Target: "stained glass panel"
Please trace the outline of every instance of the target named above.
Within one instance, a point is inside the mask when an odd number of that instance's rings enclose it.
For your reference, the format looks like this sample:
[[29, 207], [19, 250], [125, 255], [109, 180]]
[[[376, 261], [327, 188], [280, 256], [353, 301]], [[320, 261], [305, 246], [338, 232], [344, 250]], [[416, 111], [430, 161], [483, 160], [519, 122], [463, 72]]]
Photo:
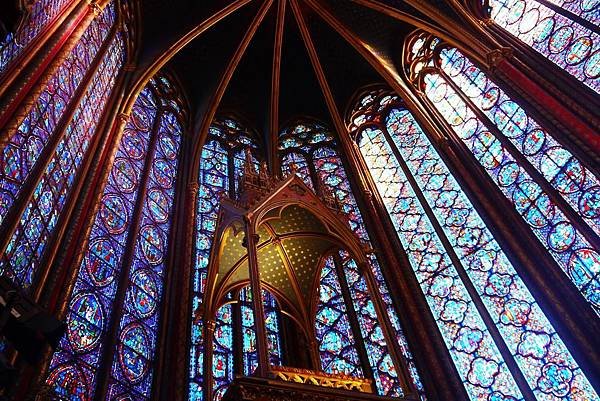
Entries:
[[233, 349], [233, 335], [232, 308], [232, 304], [224, 304], [217, 312], [215, 320], [216, 324], [214, 333], [213, 354], [213, 396], [213, 400], [217, 401], [221, 400], [229, 384], [233, 379], [233, 368], [234, 364]]
[[571, 206], [590, 226], [600, 236], [600, 180], [564, 147], [559, 143], [500, 88], [493, 82], [478, 68], [456, 49], [443, 49], [440, 54], [442, 69], [489, 119], [494, 122], [500, 131], [531, 164], [561, 195]]
[[71, 0], [39, 0], [33, 2], [30, 13], [20, 30], [16, 34], [10, 33], [0, 44], [0, 78], [12, 60], [18, 57], [28, 46], [71, 2]]
[[[75, 46], [48, 82], [15, 132], [9, 133], [8, 142], [0, 152], [0, 164], [2, 168], [0, 172], [0, 224], [2, 222], [43, 151], [52, 140], [57, 140], [56, 135], [61, 135], [56, 129], [69, 107], [74, 94], [101, 47], [115, 21], [115, 11], [114, 6], [111, 2], [100, 15], [92, 21]], [[102, 78], [96, 72], [97, 80], [111, 77]], [[100, 55], [105, 58], [111, 55]], [[114, 68], [113, 65], [105, 68]]]
[[117, 36], [110, 45], [73, 115], [69, 124], [41, 178], [1, 260], [1, 264], [6, 274], [25, 288], [30, 286], [49, 240], [51, 239], [69, 195], [72, 191], [78, 173], [88, 149], [96, 134], [101, 115], [97, 110], [103, 110], [107, 103], [125, 58], [125, 44], [122, 36]]
[[316, 315], [315, 328], [316, 340], [319, 346], [322, 371], [329, 373], [338, 373], [355, 376], [362, 378], [363, 374], [354, 339], [347, 314], [347, 310], [341, 292], [340, 284], [335, 269], [333, 258], [329, 257], [322, 269], [319, 290], [319, 302]]
[[381, 131], [374, 128], [367, 128], [362, 131], [360, 142], [360, 149], [392, 220], [429, 305], [467, 391], [472, 400], [477, 400], [498, 397], [523, 399], [502, 357], [441, 242], [401, 169]]
[[[254, 325], [254, 314], [252, 306], [252, 295], [249, 287], [244, 287], [240, 293], [240, 305], [243, 341], [243, 370], [245, 375], [252, 375], [258, 364], [258, 358], [256, 346], [256, 335]], [[279, 325], [279, 309], [275, 297], [267, 291], [262, 289], [263, 301], [263, 307], [265, 319], [265, 327], [267, 338], [267, 343], [269, 354], [269, 360], [270, 364], [276, 366], [281, 364], [281, 353]]]
[[493, 21], [588, 86], [596, 92], [600, 92], [600, 36], [597, 29], [598, 25], [600, 5], [594, 1], [569, 1], [555, 0], [551, 2], [559, 4], [592, 22], [597, 27], [594, 31], [534, 0], [490, 0]]
[[[89, 237], [89, 241], [77, 274], [73, 291], [70, 298], [67, 319], [67, 333], [61, 340], [51, 362], [47, 383], [52, 386], [58, 395], [68, 398], [78, 395], [83, 399], [92, 399], [94, 390], [97, 369], [112, 313], [114, 301], [121, 273], [128, 235], [138, 194], [152, 132], [153, 121], [157, 116], [158, 108], [157, 101], [147, 86], [135, 102], [131, 117], [125, 127], [100, 203]], [[131, 350], [139, 350], [145, 340], [139, 326], [131, 329], [123, 339], [132, 344]], [[128, 353], [127, 361], [138, 375], [142, 367], [141, 362], [134, 354]]]
[[203, 146], [199, 172], [199, 182], [196, 219], [196, 257], [194, 267], [193, 295], [192, 308], [193, 316], [191, 349], [190, 354], [190, 400], [203, 400], [203, 356], [204, 352], [203, 335], [203, 323], [199, 311], [204, 291], [210, 253], [219, 205], [219, 198], [221, 193], [227, 193], [229, 185], [228, 160], [228, 154], [218, 141], [211, 139]]
[[175, 184], [178, 168], [178, 157], [182, 132], [182, 128], [175, 114], [168, 112], [161, 115], [157, 134], [155, 150], [142, 205], [141, 219], [135, 242], [135, 248], [129, 274], [124, 306], [118, 329], [118, 341], [113, 362], [109, 391], [111, 400], [121, 394], [136, 395], [138, 400], [149, 399], [153, 375], [152, 371], [159, 327], [159, 307], [162, 299], [165, 270], [175, 195]]
[[596, 251], [556, 204], [515, 158], [487, 128], [477, 117], [473, 111], [447, 82], [443, 76], [436, 73], [425, 76], [426, 90], [427, 96], [458, 136], [473, 154], [502, 192], [512, 203], [517, 211], [570, 279], [580, 290], [589, 303], [600, 313], [600, 254]]
[[[540, 399], [563, 391], [571, 397], [585, 399], [597, 396], [578, 366], [504, 253], [421, 129], [407, 110], [392, 109], [386, 119], [386, 127], [398, 151], [414, 178], [429, 207], [433, 212], [472, 283], [534, 392]], [[572, 378], [572, 383], [559, 385], [544, 373], [559, 364], [563, 373]], [[535, 352], [533, 344], [540, 347]]]

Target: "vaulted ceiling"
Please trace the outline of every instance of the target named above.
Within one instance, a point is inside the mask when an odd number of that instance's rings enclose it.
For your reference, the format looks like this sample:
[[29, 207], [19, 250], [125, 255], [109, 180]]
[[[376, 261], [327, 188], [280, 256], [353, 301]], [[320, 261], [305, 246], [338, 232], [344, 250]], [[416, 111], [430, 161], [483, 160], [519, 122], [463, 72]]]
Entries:
[[[208, 1], [186, 0], [144, 0], [141, 7], [142, 29], [139, 71], [143, 71], [157, 59], [174, 48], [174, 44], [183, 37], [212, 19], [217, 22], [170, 56], [166, 65], [180, 80], [192, 110], [193, 128], [197, 133], [206, 129], [206, 114], [234, 112], [264, 136], [267, 143], [291, 119], [302, 116], [310, 116], [334, 126], [324, 93], [314, 69], [316, 63], [320, 64], [337, 110], [343, 114], [354, 93], [366, 85], [385, 82], [382, 77], [336, 29], [323, 15], [330, 14], [357, 40], [372, 49], [380, 59], [391, 65], [396, 63], [400, 54], [402, 40], [415, 26], [401, 20], [400, 13], [432, 26], [437, 23], [403, 1], [345, 0], [214, 0]], [[430, 1], [428, 6], [437, 6], [447, 18], [454, 19], [454, 11], [442, 0]], [[307, 49], [314, 50], [312, 60]]]

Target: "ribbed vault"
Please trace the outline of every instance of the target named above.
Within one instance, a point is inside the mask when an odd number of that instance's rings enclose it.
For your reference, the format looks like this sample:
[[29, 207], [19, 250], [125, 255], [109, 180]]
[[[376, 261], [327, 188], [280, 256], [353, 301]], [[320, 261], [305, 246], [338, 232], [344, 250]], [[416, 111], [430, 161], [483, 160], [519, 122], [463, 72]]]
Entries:
[[[312, 116], [339, 130], [340, 116], [355, 92], [366, 85], [389, 81], [385, 68], [401, 77], [397, 63], [401, 55], [402, 38], [418, 27], [428, 29], [451, 43], [456, 42], [455, 38], [468, 36], [466, 27], [461, 27], [462, 35], [457, 35], [456, 13], [448, 2], [435, 2], [435, 6], [416, 1], [336, 0], [248, 0], [197, 2], [181, 0], [172, 2], [148, 1], [142, 7], [143, 37], [137, 88], [163, 65], [169, 67], [181, 80], [194, 115], [194, 128], [196, 147], [200, 146], [215, 114], [233, 111], [241, 115], [263, 135], [270, 151], [268, 158], [276, 171], [277, 134], [286, 123], [297, 116]], [[472, 40], [462, 48], [477, 47], [477, 40]], [[357, 46], [369, 53], [369, 57], [359, 53]]]

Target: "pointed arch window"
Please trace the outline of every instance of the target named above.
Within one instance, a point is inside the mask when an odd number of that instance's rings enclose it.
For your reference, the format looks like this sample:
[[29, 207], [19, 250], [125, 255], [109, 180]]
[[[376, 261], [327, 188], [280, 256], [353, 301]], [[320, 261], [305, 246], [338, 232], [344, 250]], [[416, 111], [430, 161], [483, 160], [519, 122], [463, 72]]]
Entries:
[[[400, 349], [404, 362], [393, 359], [390, 347], [385, 338], [382, 323], [378, 319], [373, 302], [366, 288], [365, 276], [358, 270], [355, 263], [346, 252], [339, 252], [339, 262], [343, 275], [336, 278], [347, 287], [351, 300], [345, 306], [346, 310], [352, 309], [361, 313], [353, 313], [356, 317], [356, 329], [352, 334], [355, 342], [359, 339], [364, 345], [368, 360], [367, 364], [373, 376], [378, 394], [390, 396], [401, 396], [403, 392], [398, 375], [405, 375], [404, 380], [411, 383], [411, 386], [422, 394], [422, 385], [400, 324], [397, 313], [377, 259], [373, 254], [369, 257], [370, 266], [387, 314], [385, 318], [389, 320], [394, 341]], [[309, 121], [301, 121], [283, 130], [279, 138], [279, 154], [283, 173], [291, 171], [291, 162], [296, 164], [296, 172], [310, 188], [315, 188], [318, 194], [322, 189], [318, 185], [325, 185], [335, 194], [348, 218], [350, 226], [363, 241], [370, 242], [361, 214], [341, 159], [335, 150], [337, 146], [334, 136], [321, 124]], [[351, 347], [349, 353], [344, 359], [349, 362], [354, 360]], [[327, 359], [329, 355], [323, 354], [322, 359]], [[329, 324], [335, 324], [336, 320], [331, 320]], [[350, 343], [350, 337], [345, 341]]]
[[4, 72], [12, 61], [17, 58], [40, 33], [73, 1], [71, 0], [40, 0], [33, 2], [29, 14], [16, 33], [10, 33], [0, 44], [0, 78]]
[[[190, 353], [190, 377], [189, 399], [203, 401], [205, 388], [204, 353], [205, 345], [203, 339], [204, 322], [201, 310], [211, 246], [216, 226], [221, 194], [227, 195], [233, 198], [237, 195], [239, 180], [243, 172], [245, 159], [245, 150], [249, 149], [257, 169], [262, 158], [259, 154], [261, 148], [255, 135], [232, 118], [217, 118], [212, 122], [200, 159], [196, 219], [196, 251], [194, 265], [192, 312], [192, 343]], [[232, 312], [239, 306], [244, 330], [242, 338], [243, 346], [243, 364], [240, 371], [249, 372], [255, 370], [257, 359], [255, 345], [254, 323], [250, 301], [250, 292], [244, 288], [236, 299], [230, 301], [235, 303]], [[227, 344], [227, 336], [220, 340], [215, 336], [212, 381], [213, 396], [219, 400], [233, 379], [233, 370], [229, 370], [227, 363], [234, 360], [233, 338], [229, 348], [223, 346]], [[278, 314], [274, 297], [270, 294], [263, 293], [266, 323], [269, 341], [277, 351], [271, 352], [271, 362], [281, 359]], [[228, 315], [226, 309], [233, 307], [226, 304], [219, 309], [217, 318]], [[222, 318], [222, 327], [227, 328], [227, 319]]]
[[[97, 132], [102, 113], [94, 110], [104, 110], [125, 59], [125, 35], [114, 32], [115, 11], [113, 2], [89, 26], [78, 43], [48, 83], [17, 130], [9, 135], [9, 139], [0, 156], [4, 168], [0, 173], [0, 223], [5, 223], [5, 229], [10, 224], [16, 227], [6, 238], [6, 250], [0, 260], [0, 270], [26, 289], [32, 284], [48, 244], [53, 235], [88, 150]], [[24, 205], [19, 217], [14, 209], [11, 221], [4, 221], [10, 210]], [[84, 79], [87, 74], [92, 74], [88, 80]], [[81, 98], [76, 95], [77, 91], [81, 91]]]
[[384, 91], [368, 93], [355, 108], [351, 118], [350, 132], [354, 137], [394, 226], [459, 374], [471, 399], [521, 399], [530, 392], [535, 399], [556, 400], [579, 399], [594, 399], [598, 397], [588, 380], [523, 282], [516, 270], [479, 215], [427, 136], [400, 100]]
[[541, 125], [458, 50], [443, 46], [438, 39], [417, 33], [407, 44], [411, 50], [407, 70], [410, 77], [425, 93], [430, 103], [448, 124], [453, 132], [483, 168], [501, 192], [512, 204], [519, 215], [595, 311], [600, 315], [600, 236], [600, 181], [588, 167], [554, 137], [552, 132]]
[[595, 91], [600, 93], [600, 3], [593, 1], [578, 0], [574, 1], [556, 0], [490, 0], [491, 12], [491, 19], [497, 24], [544, 56]]
[[[138, 97], [119, 143], [84, 250], [68, 305], [67, 330], [51, 360], [47, 383], [52, 386], [58, 395], [68, 398], [91, 399], [103, 389], [110, 399], [128, 395], [142, 400], [150, 398], [155, 362], [163, 290], [171, 247], [173, 209], [178, 172], [180, 146], [183, 129], [181, 112], [172, 107], [173, 101], [181, 107], [181, 102], [170, 80], [153, 78]], [[106, 371], [108, 376], [99, 381], [99, 371]]]

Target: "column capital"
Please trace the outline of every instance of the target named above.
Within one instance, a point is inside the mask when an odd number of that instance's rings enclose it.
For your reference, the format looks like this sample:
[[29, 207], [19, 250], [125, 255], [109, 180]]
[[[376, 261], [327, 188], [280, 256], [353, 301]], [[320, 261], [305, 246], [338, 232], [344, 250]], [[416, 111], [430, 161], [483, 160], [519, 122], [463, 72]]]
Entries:
[[493, 70], [502, 62], [506, 59], [512, 57], [513, 50], [509, 47], [504, 47], [492, 50], [486, 54], [486, 60], [488, 64], [490, 69]]
[[97, 1], [98, 0], [86, 0], [87, 3], [91, 11], [93, 12], [94, 16], [98, 16], [102, 11], [102, 9], [99, 5]]
[[205, 325], [206, 329], [212, 333], [214, 333], [216, 327], [216, 323], [214, 320], [210, 319], [205, 321]]
[[189, 194], [194, 198], [197, 196], [199, 189], [199, 183], [194, 181], [187, 184], [187, 189]]

